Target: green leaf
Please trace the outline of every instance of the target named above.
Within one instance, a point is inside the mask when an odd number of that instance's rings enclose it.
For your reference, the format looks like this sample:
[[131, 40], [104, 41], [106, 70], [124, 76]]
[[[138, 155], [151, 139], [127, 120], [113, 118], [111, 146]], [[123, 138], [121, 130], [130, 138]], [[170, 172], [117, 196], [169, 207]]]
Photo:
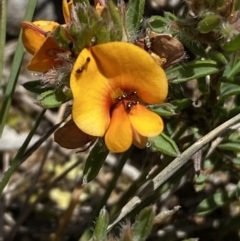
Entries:
[[196, 214], [201, 215], [206, 215], [212, 212], [218, 208], [223, 206], [231, 202], [236, 199], [236, 191], [230, 191], [228, 192], [220, 192], [213, 195], [205, 199], [197, 206], [196, 210]]
[[107, 229], [109, 222], [109, 215], [105, 207], [101, 209], [99, 216], [97, 220], [93, 235], [93, 240], [99, 241], [104, 240], [107, 236]]
[[86, 161], [83, 173], [83, 183], [85, 184], [89, 182], [94, 179], [97, 175], [99, 171], [109, 152], [109, 151], [105, 146], [102, 140], [100, 138], [92, 149]]
[[166, 134], [162, 133], [161, 134], [155, 137], [150, 137], [149, 140], [150, 144], [151, 142], [151, 147], [153, 151], [159, 151], [167, 155], [171, 156], [176, 157], [181, 154], [175, 142], [169, 137]]
[[174, 106], [170, 104], [166, 103], [158, 105], [149, 105], [148, 108], [152, 111], [161, 116], [167, 117], [171, 116], [176, 115]]
[[226, 57], [223, 55], [224, 54], [214, 49], [210, 49], [207, 54], [208, 57], [213, 60], [220, 64], [225, 65], [229, 62], [227, 60]]
[[208, 177], [205, 173], [201, 173], [198, 175], [196, 174], [194, 178], [194, 187], [196, 192], [202, 191], [204, 189], [206, 181], [207, 181]]
[[164, 17], [160, 16], [151, 16], [147, 21], [148, 27], [153, 31], [159, 33], [167, 33], [174, 34], [172, 33], [171, 32], [171, 28], [169, 28], [169, 24], [170, 25], [172, 21], [177, 21], [178, 18], [173, 14], [169, 12], [165, 12], [164, 15]]
[[234, 141], [236, 142], [229, 142], [221, 144], [220, 143], [217, 147], [222, 150], [237, 152], [240, 152], [240, 142]]
[[146, 207], [139, 213], [134, 224], [133, 225], [133, 241], [145, 241], [150, 233], [151, 233], [154, 217], [155, 215], [152, 207]]
[[187, 98], [183, 98], [185, 99], [177, 99], [171, 102], [172, 106], [174, 106], [174, 107], [176, 111], [180, 111], [188, 107], [192, 104], [192, 100]]
[[40, 105], [44, 108], [54, 108], [58, 107], [62, 104], [68, 101], [70, 99], [60, 90], [49, 90], [44, 92], [38, 96], [38, 101], [39, 105]]
[[178, 83], [185, 82], [190, 80], [195, 79], [216, 73], [220, 71], [219, 65], [218, 65], [216, 61], [210, 60], [198, 60], [185, 64], [187, 65], [182, 66], [178, 66], [167, 71], [167, 75], [168, 79], [172, 79], [171, 83]]
[[207, 58], [207, 55], [205, 49], [202, 44], [198, 43], [200, 42], [191, 41], [188, 39], [186, 39], [183, 37], [179, 39], [181, 40], [181, 41], [184, 45], [185, 46], [194, 54], [204, 58]]
[[238, 61], [230, 70], [227, 75], [228, 78], [230, 78], [234, 76], [240, 72], [240, 61]]
[[220, 90], [220, 96], [219, 101], [222, 101], [231, 96], [240, 94], [240, 86], [235, 84], [226, 83], [222, 83]]
[[223, 50], [231, 52], [236, 51], [240, 49], [240, 34], [239, 34], [236, 36], [231, 40], [222, 46], [222, 48]]
[[23, 84], [23, 87], [29, 91], [37, 94], [40, 94], [48, 90], [51, 90], [55, 88], [56, 87], [51, 86], [53, 87], [45, 87], [44, 82], [43, 84], [42, 80], [33, 80], [35, 81], [30, 81]]
[[227, 77], [220, 77], [220, 82], [226, 83], [237, 84], [235, 85], [240, 85], [240, 80], [239, 82], [240, 76], [240, 75], [237, 75], [229, 78]]
[[130, 39], [135, 36], [135, 34], [139, 27], [141, 22], [144, 10], [145, 0], [129, 0], [128, 5], [127, 3], [126, 17], [125, 15], [126, 20], [126, 24], [125, 28], [127, 29], [127, 34], [130, 38]]
[[165, 30], [166, 27], [169, 23], [168, 19], [164, 17], [160, 16], [151, 16], [147, 21], [148, 24], [152, 31], [153, 30], [155, 32], [161, 33], [166, 31]]

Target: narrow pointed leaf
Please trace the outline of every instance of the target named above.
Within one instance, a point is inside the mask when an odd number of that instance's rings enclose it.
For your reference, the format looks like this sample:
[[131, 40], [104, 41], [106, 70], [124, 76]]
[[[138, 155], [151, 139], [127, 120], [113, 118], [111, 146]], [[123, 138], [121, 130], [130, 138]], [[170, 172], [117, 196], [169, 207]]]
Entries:
[[154, 217], [155, 215], [152, 207], [147, 207], [142, 210], [137, 217], [135, 222], [133, 225], [133, 241], [145, 241], [150, 233], [151, 233]]
[[88, 183], [96, 177], [99, 171], [109, 152], [109, 151], [104, 145], [101, 139], [99, 139], [91, 151], [86, 161], [83, 173], [83, 180], [84, 184]]
[[43, 107], [44, 108], [54, 108], [58, 107], [62, 104], [68, 101], [70, 99], [60, 90], [49, 90], [39, 95], [38, 100], [39, 105]]
[[103, 210], [102, 208], [99, 215], [99, 216], [97, 220], [93, 235], [93, 240], [99, 241], [104, 240], [107, 236], [107, 229], [109, 222], [109, 215], [107, 211], [104, 206]]
[[210, 60], [197, 60], [181, 66], [178, 66], [167, 71], [167, 73], [168, 79], [173, 80], [170, 82], [175, 83], [179, 83], [188, 81], [193, 79], [197, 79], [204, 76], [213, 74], [219, 72], [220, 70], [219, 66], [216, 61]]
[[33, 80], [35, 81], [30, 81], [23, 84], [23, 87], [29, 91], [37, 94], [40, 94], [48, 90], [51, 90], [55, 88], [53, 87], [45, 87], [44, 84], [41, 80]]
[[201, 215], [206, 215], [212, 212], [218, 208], [231, 202], [236, 199], [236, 191], [231, 191], [227, 192], [220, 192], [213, 195], [205, 199], [197, 206], [196, 210], [196, 214]]
[[151, 147], [153, 151], [159, 151], [167, 155], [171, 156], [176, 157], [181, 154], [175, 142], [169, 137], [166, 134], [162, 133], [161, 134], [155, 137], [153, 137], [149, 138], [149, 142], [151, 143]]
[[159, 105], [151, 105], [147, 107], [152, 110], [154, 112], [160, 115], [160, 116], [167, 117], [171, 116], [176, 115], [174, 106], [173, 106], [170, 104], [163, 104]]

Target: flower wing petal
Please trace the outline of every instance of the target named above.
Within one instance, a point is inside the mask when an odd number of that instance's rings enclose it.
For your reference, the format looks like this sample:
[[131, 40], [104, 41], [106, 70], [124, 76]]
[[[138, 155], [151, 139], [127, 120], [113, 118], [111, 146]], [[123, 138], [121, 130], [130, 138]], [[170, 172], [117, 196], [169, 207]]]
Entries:
[[61, 61], [57, 60], [58, 58], [57, 54], [65, 52], [66, 51], [58, 47], [57, 43], [55, 41], [52, 36], [48, 36], [38, 51], [36, 52], [28, 66], [28, 69], [32, 71], [43, 72], [44, 72], [50, 69], [56, 65], [61, 63]]
[[123, 105], [124, 104], [119, 104], [113, 111], [110, 124], [105, 136], [105, 141], [106, 145], [110, 151], [118, 153], [119, 152], [123, 152], [127, 150], [131, 146], [133, 137], [132, 134], [132, 130], [130, 122], [127, 114]]
[[168, 84], [166, 75], [162, 68], [159, 66], [157, 64], [147, 52], [138, 47], [133, 44], [121, 42], [112, 42], [108, 43], [94, 46], [91, 50], [94, 57], [97, 63], [99, 69], [102, 73], [107, 78], [111, 80], [111, 85], [115, 88], [120, 88], [125, 91], [136, 91], [143, 101], [150, 104], [159, 103], [163, 102], [167, 96], [168, 88]]
[[141, 149], [145, 148], [148, 140], [148, 137], [140, 135], [137, 131], [136, 133], [136, 130], [132, 129], [133, 131], [133, 144], [137, 147]]
[[133, 106], [129, 114], [129, 118], [133, 128], [137, 131], [140, 135], [148, 137], [155, 136], [159, 134], [163, 131], [163, 126], [164, 128], [163, 122], [160, 116], [149, 110], [145, 107], [139, 104], [135, 105], [137, 106]]
[[112, 101], [110, 97], [111, 92], [111, 88], [107, 79], [100, 73], [98, 69], [95, 61], [91, 53], [88, 49], [84, 49], [79, 55], [73, 67], [70, 79], [70, 85], [73, 95], [73, 111], [72, 113], [73, 119], [77, 126], [84, 131], [84, 132], [94, 136], [103, 136], [108, 127], [110, 120], [109, 112]]
[[46, 39], [46, 35], [45, 37], [46, 32], [52, 32], [54, 28], [58, 25], [58, 23], [50, 21], [40, 21], [30, 22], [24, 21], [20, 23], [20, 27], [21, 26], [23, 31], [22, 34], [22, 41], [24, 45], [24, 46], [29, 53], [33, 55], [36, 51], [37, 52], [42, 45]]

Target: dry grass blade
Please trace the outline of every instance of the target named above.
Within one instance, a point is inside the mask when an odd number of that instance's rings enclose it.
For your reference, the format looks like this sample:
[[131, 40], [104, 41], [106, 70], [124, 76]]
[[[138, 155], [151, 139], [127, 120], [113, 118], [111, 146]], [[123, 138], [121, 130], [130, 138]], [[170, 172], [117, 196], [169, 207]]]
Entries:
[[[200, 139], [191, 146], [186, 150], [178, 157], [176, 158], [164, 169], [154, 178], [151, 181], [151, 185], [153, 185], [153, 192], [156, 190], [167, 180], [185, 164], [197, 151], [201, 150], [204, 146], [205, 145], [213, 140], [233, 125], [240, 121], [240, 114], [239, 114], [225, 122], [216, 128]], [[108, 231], [109, 231], [120, 221], [130, 213], [134, 208], [140, 204], [145, 200], [146, 196], [142, 197], [134, 196], [122, 209], [122, 210], [119, 215], [114, 222], [110, 225], [109, 224]]]

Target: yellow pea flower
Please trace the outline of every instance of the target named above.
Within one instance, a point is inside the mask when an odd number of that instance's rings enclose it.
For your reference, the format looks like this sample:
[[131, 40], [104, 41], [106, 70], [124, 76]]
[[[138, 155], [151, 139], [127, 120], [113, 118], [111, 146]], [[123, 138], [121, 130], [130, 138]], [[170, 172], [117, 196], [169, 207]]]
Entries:
[[21, 26], [23, 31], [22, 34], [22, 41], [24, 45], [24, 46], [29, 53], [33, 55], [38, 51], [45, 41], [49, 32], [51, 32], [59, 25], [57, 22], [49, 21], [40, 21], [30, 22], [24, 21], [20, 23], [20, 27]]
[[[61, 49], [57, 44], [51, 35], [51, 33], [59, 26], [58, 22], [41, 20], [39, 21], [30, 22], [24, 21], [19, 24], [22, 28], [22, 40], [23, 44], [26, 49], [30, 54], [34, 55], [31, 61], [28, 66], [28, 69], [32, 71], [43, 72], [48, 70], [60, 62], [59, 61], [56, 54], [65, 52], [65, 50]], [[70, 12], [72, 5], [72, 1], [67, 2], [67, 0], [63, 0], [63, 11], [65, 22], [68, 23], [70, 22]]]
[[147, 109], [144, 105], [161, 103], [165, 100], [168, 90], [168, 85], [167, 78], [164, 71], [156, 63], [147, 52], [132, 44], [120, 42], [113, 42], [94, 46], [88, 49], [86, 48], [80, 53], [73, 67], [70, 79], [70, 85], [73, 95], [73, 101], [72, 116], [75, 123], [82, 131], [92, 136], [104, 136], [106, 145], [111, 152], [124, 152], [133, 144], [141, 148], [145, 147], [148, 137], [156, 136], [162, 132], [164, 126], [161, 117]]

